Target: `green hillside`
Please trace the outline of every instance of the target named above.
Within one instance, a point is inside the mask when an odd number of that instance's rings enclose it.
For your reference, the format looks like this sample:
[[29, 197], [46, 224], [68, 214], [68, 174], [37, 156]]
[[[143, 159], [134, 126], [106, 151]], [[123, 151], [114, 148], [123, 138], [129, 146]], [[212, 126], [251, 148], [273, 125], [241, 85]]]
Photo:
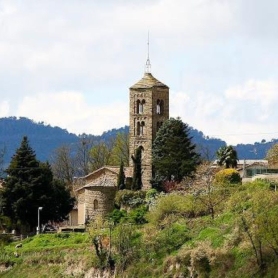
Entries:
[[[89, 224], [85, 233], [65, 233], [37, 235], [23, 240], [21, 248], [15, 248], [17, 242], [4, 245], [2, 239], [0, 263], [0, 277], [98, 277], [147, 277], [242, 277], [277, 277], [278, 269], [278, 221], [278, 193], [273, 190], [273, 185], [265, 181], [258, 181], [244, 185], [236, 184], [214, 185], [214, 191], [205, 191], [206, 185], [198, 193], [190, 190], [159, 194], [152, 190], [144, 193], [132, 192], [125, 190], [119, 192], [116, 199], [116, 203], [122, 210], [117, 209], [105, 220], [100, 219]], [[213, 207], [214, 214], [210, 214]]]

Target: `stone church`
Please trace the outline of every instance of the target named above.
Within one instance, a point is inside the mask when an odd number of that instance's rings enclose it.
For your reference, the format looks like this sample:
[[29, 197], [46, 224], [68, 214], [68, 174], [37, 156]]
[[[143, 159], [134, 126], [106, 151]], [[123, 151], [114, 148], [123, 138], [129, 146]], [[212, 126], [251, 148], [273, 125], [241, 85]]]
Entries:
[[[156, 133], [164, 121], [169, 118], [169, 87], [156, 79], [150, 72], [150, 61], [148, 57], [146, 64], [145, 72], [143, 78], [129, 88], [129, 147], [130, 155], [133, 155], [138, 147], [142, 146], [142, 189], [146, 190], [151, 187], [150, 182], [152, 175], [152, 144], [155, 138]], [[70, 216], [70, 225], [80, 225], [92, 220], [98, 215], [104, 215], [114, 209], [114, 200], [117, 189], [117, 178], [119, 171], [119, 167], [105, 166], [75, 181], [78, 187], [76, 191], [77, 201], [77, 206]], [[130, 180], [132, 178], [133, 166], [132, 158], [130, 156], [129, 166], [124, 169], [126, 178]]]

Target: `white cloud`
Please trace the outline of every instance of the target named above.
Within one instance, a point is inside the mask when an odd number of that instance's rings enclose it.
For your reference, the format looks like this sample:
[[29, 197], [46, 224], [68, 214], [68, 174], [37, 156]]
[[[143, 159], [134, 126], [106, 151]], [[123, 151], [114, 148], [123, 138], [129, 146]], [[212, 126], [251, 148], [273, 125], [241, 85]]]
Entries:
[[277, 120], [278, 116], [277, 106], [278, 100], [278, 82], [273, 80], [249, 80], [242, 84], [228, 89], [222, 94], [216, 94], [200, 92], [173, 92], [171, 100], [171, 114], [174, 116], [179, 116], [190, 125], [204, 132], [205, 135], [221, 138], [231, 144], [244, 143], [253, 143], [256, 141], [260, 141], [264, 138], [270, 140], [278, 136]]
[[[170, 86], [171, 116], [181, 116], [185, 122], [209, 135], [215, 135], [231, 142], [251, 142], [263, 137], [265, 132], [276, 132], [275, 118], [278, 118], [277, 106], [278, 54], [277, 26], [278, 18], [275, 14], [278, 3], [274, 0], [261, 1], [257, 0], [185, 0], [83, 1], [14, 1], [2, 0], [0, 6], [0, 116], [26, 116], [38, 121], [44, 121], [78, 133], [87, 132], [99, 134], [108, 129], [128, 124], [128, 87], [140, 79], [147, 53], [146, 38], [149, 29], [152, 68], [155, 77]], [[224, 135], [251, 133], [254, 135], [241, 137]]]
[[232, 99], [241, 100], [246, 100], [257, 101], [261, 102], [266, 105], [273, 102], [274, 100], [278, 100], [278, 94], [277, 96], [278, 88], [278, 83], [273, 80], [248, 80], [245, 84], [230, 88], [225, 91], [225, 95], [227, 99], [234, 100]]
[[0, 117], [5, 117], [9, 115], [9, 102], [6, 100], [2, 101], [0, 103]]
[[76, 92], [49, 92], [43, 93], [33, 96], [26, 96], [19, 106], [17, 111], [16, 116], [21, 117], [27, 117], [39, 122], [39, 121], [43, 121], [52, 125], [67, 129], [69, 131], [77, 134], [86, 133], [97, 135], [109, 129], [121, 127], [128, 124], [128, 114], [126, 104], [118, 102], [99, 107], [97, 103], [92, 106], [87, 104], [82, 93]]

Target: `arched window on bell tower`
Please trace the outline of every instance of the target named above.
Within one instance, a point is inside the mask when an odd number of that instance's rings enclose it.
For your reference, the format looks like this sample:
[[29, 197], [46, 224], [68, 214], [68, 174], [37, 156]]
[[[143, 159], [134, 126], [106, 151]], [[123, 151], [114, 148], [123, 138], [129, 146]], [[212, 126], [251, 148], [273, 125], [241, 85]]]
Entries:
[[145, 123], [143, 120], [140, 125], [140, 135], [144, 135], [144, 131]]
[[140, 135], [140, 122], [137, 122], [136, 133], [138, 135]]
[[136, 133], [139, 137], [140, 134], [140, 136], [144, 135], [145, 129], [144, 131], [145, 127], [145, 122], [143, 121], [139, 122], [138, 120], [136, 128]]
[[139, 114], [140, 108], [140, 100], [137, 100], [136, 103], [136, 114]]
[[157, 100], [156, 113], [159, 114], [160, 114], [160, 100], [159, 99]]
[[141, 102], [141, 109], [142, 113], [140, 114], [143, 114], [145, 106], [145, 100], [144, 98]]
[[137, 100], [136, 103], [136, 113], [139, 114], [143, 114], [144, 110], [145, 102], [144, 98], [143, 100]]
[[159, 114], [163, 114], [164, 110], [164, 101], [159, 99], [157, 101], [156, 109], [156, 113]]

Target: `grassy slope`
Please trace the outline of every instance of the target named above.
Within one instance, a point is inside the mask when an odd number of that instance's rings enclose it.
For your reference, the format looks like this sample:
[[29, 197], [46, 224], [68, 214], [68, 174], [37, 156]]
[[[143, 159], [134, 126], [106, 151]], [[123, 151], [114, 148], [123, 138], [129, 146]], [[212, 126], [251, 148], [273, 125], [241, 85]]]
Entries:
[[[89, 269], [94, 261], [94, 251], [89, 243], [89, 239], [87, 234], [48, 234], [31, 237], [22, 241], [22, 248], [15, 249], [16, 242], [5, 247], [5, 252], [3, 249], [1, 260], [2, 266], [6, 261], [6, 266], [13, 263], [13, 266], [10, 270], [0, 273], [0, 277], [31, 277], [83, 277], [86, 270]], [[18, 250], [19, 257], [15, 258], [14, 254], [15, 250]], [[3, 250], [6, 255], [3, 255]]]
[[[185, 275], [189, 274], [187, 266], [185, 267], [192, 258], [192, 252], [199, 261], [194, 262], [198, 269], [200, 277], [262, 277], [256, 271], [255, 261], [250, 246], [246, 243], [237, 244], [240, 242], [239, 235], [234, 229], [235, 225], [232, 214], [221, 214], [213, 221], [207, 216], [196, 219], [190, 223], [190, 229], [184, 230], [169, 230], [168, 237], [164, 235], [160, 232], [152, 235], [158, 240], [152, 244], [159, 244], [159, 249], [155, 249], [155, 247], [148, 245], [146, 236], [149, 236], [151, 240], [155, 241], [149, 233], [150, 229], [148, 224], [140, 227], [143, 237], [142, 253], [128, 266], [124, 273], [129, 277], [173, 277], [174, 274], [181, 273]], [[13, 254], [15, 250], [15, 242], [5, 247], [5, 256], [2, 251], [0, 258], [1, 264], [14, 264], [10, 270], [0, 273], [0, 277], [24, 277], [28, 278], [37, 277], [83, 277], [88, 270], [98, 264], [94, 249], [87, 234], [71, 234], [51, 234], [35, 236], [24, 240], [22, 248], [17, 249], [19, 254], [17, 259]], [[265, 277], [274, 277], [278, 268], [276, 263], [271, 263], [269, 269]], [[176, 242], [180, 240], [183, 244], [173, 247], [173, 242], [166, 242], [172, 238]], [[181, 222], [180, 227], [184, 224], [182, 219], [177, 219], [175, 223]], [[162, 231], [167, 233], [167, 228]], [[179, 238], [174, 238], [176, 233]], [[149, 250], [146, 254], [145, 247]], [[205, 272], [208, 276], [202, 276]], [[118, 274], [119, 277], [124, 274]]]
[[[176, 212], [170, 206], [171, 212], [168, 216], [165, 211], [162, 221], [157, 219], [162, 214], [153, 215], [151, 222], [143, 225], [128, 224], [118, 225], [112, 231], [112, 257], [115, 259], [118, 273], [117, 277], [134, 277], [139, 278], [154, 277], [190, 277], [190, 271], [194, 271], [195, 277], [239, 277], [243, 278], [256, 277], [277, 277], [278, 269], [278, 261], [272, 250], [264, 248], [264, 256], [267, 268], [264, 273], [258, 271], [253, 250], [245, 233], [239, 229], [239, 219], [236, 213], [221, 209], [217, 213], [214, 220], [209, 215], [192, 218], [187, 218]], [[18, 249], [19, 257], [15, 258], [14, 254], [15, 248], [15, 242], [0, 250], [0, 266], [14, 265], [10, 270], [0, 273], [0, 277], [83, 277], [93, 267], [100, 265], [88, 233], [70, 233], [68, 234], [51, 234], [35, 236], [24, 240], [22, 248]], [[180, 205], [184, 206], [185, 200], [178, 196], [175, 201], [180, 200]], [[107, 238], [108, 230], [99, 229]], [[175, 204], [174, 199], [169, 199], [168, 205]], [[166, 202], [162, 208], [166, 210]]]

